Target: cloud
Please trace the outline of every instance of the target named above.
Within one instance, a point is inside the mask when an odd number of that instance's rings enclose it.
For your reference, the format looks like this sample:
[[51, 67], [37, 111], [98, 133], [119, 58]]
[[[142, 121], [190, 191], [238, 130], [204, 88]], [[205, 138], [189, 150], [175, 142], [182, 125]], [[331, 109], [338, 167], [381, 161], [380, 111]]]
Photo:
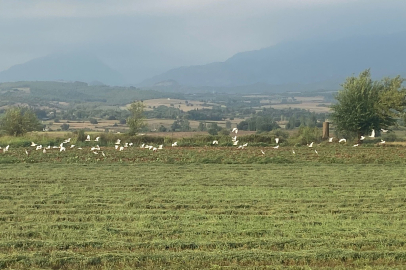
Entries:
[[31, 1], [25, 0], [3, 0], [1, 3], [0, 16], [3, 18], [35, 18], [56, 17], [60, 18], [83, 17], [101, 17], [121, 15], [128, 16], [141, 14], [158, 15], [180, 15], [188, 13], [197, 13], [210, 11], [213, 14], [229, 14], [242, 15], [263, 13], [273, 9], [296, 8], [300, 8], [318, 5], [328, 5], [336, 3], [340, 3], [349, 2], [349, 0], [258, 0], [245, 1], [225, 0], [150, 0], [102, 0], [98, 1], [94, 0], [76, 0], [66, 1], [44, 0]]
[[385, 33], [405, 30], [406, 20], [404, 16], [406, 9], [406, 1], [392, 0], [383, 1], [379, 0], [248, 0], [244, 1], [226, 0], [74, 0], [65, 1], [44, 0], [0, 0], [0, 32], [3, 36], [0, 40], [0, 70], [25, 61], [59, 51], [74, 50], [83, 50], [92, 51], [110, 65], [137, 81], [174, 67], [199, 64], [225, 60], [238, 52], [263, 48], [282, 42], [296, 40], [321, 38], [336, 39], [352, 35]]

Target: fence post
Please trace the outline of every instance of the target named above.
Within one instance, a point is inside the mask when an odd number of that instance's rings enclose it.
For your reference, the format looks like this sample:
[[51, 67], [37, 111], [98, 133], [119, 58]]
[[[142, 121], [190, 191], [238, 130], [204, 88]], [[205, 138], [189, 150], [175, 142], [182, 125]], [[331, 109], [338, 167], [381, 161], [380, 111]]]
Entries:
[[323, 132], [322, 139], [324, 139], [324, 140], [329, 138], [329, 122], [323, 122]]

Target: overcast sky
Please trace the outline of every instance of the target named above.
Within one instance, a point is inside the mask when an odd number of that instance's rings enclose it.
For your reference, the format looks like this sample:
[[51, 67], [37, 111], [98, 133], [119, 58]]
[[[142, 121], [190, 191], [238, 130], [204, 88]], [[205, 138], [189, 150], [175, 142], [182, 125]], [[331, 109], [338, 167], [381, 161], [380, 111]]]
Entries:
[[125, 75], [129, 82], [137, 82], [175, 67], [208, 63], [225, 60], [238, 52], [263, 48], [282, 42], [304, 39], [336, 39], [361, 34], [368, 35], [392, 33], [406, 30], [406, 1], [400, 0], [203, 0], [73, 0], [66, 1], [44, 0], [0, 0], [0, 71], [35, 58], [54, 53], [79, 50], [92, 52], [105, 62]]

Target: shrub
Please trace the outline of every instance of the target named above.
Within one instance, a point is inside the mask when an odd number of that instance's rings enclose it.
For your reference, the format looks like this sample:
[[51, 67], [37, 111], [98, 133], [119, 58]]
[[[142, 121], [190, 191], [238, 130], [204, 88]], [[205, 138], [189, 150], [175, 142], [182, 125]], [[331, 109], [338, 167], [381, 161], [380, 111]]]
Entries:
[[66, 131], [69, 130], [70, 125], [66, 123], [65, 123], [60, 126], [60, 127], [62, 131]]
[[382, 139], [388, 142], [393, 142], [398, 140], [398, 139], [397, 135], [393, 132], [389, 133], [388, 133], [382, 136]]
[[97, 119], [93, 118], [90, 118], [89, 121], [91, 124], [98, 124], [98, 123]]
[[226, 136], [230, 135], [230, 131], [226, 129], [221, 129], [219, 133], [219, 135]]
[[85, 141], [87, 136], [86, 135], [84, 131], [85, 130], [80, 130], [76, 132], [77, 136], [77, 141], [83, 142]]
[[218, 130], [215, 128], [210, 128], [209, 130], [208, 128], [208, 133], [211, 135], [218, 135]]

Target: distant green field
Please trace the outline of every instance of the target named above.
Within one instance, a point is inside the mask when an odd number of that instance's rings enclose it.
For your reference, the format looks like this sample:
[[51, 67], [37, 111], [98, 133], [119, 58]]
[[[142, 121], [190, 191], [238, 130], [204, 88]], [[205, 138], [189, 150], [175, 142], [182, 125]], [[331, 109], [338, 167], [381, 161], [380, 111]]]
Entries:
[[203, 268], [220, 269], [347, 269], [352, 268], [371, 269], [406, 268], [405, 205], [406, 167], [396, 165], [372, 165], [300, 163], [288, 164], [161, 164], [146, 163], [55, 164], [45, 162], [36, 164], [0, 164], [0, 269], [199, 269]]

